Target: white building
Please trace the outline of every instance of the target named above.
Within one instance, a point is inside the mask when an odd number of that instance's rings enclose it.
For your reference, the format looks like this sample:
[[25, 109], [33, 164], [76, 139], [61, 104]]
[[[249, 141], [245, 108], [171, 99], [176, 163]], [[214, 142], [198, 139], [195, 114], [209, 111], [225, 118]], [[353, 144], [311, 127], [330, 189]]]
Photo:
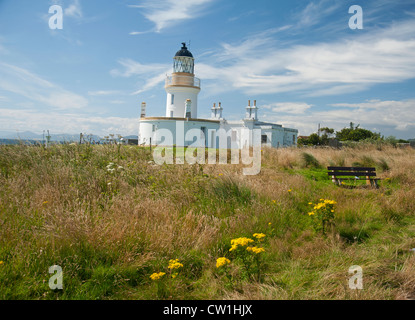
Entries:
[[263, 122], [258, 120], [258, 108], [255, 100], [251, 106], [250, 100], [246, 109], [245, 118], [239, 121], [227, 121], [223, 116], [223, 109], [221, 103], [212, 105], [210, 119], [198, 119], [198, 95], [201, 89], [201, 81], [194, 75], [194, 57], [183, 42], [183, 47], [175, 55], [172, 75], [167, 77], [165, 87], [167, 93], [166, 112], [165, 117], [146, 117], [146, 104], [142, 102], [141, 111], [141, 117], [139, 123], [139, 145], [160, 145], [167, 146], [172, 145], [181, 146], [204, 146], [210, 148], [241, 148], [253, 145], [255, 141], [259, 141], [263, 145], [271, 147], [282, 147], [295, 146], [297, 142], [298, 129], [284, 128], [278, 124]]

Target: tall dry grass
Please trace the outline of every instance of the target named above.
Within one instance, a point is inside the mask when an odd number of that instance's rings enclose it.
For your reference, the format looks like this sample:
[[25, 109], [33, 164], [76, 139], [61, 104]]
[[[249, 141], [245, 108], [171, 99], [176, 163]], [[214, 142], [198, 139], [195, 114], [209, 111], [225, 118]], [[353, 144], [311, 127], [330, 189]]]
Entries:
[[[256, 176], [242, 176], [243, 165], [154, 165], [149, 150], [133, 147], [85, 146], [53, 146], [49, 148], [18, 146], [0, 146], [0, 262], [0, 299], [152, 299], [157, 298], [150, 274], [161, 269], [169, 259], [181, 258], [185, 270], [175, 283], [169, 297], [177, 299], [399, 299], [412, 297], [414, 293], [413, 259], [409, 250], [415, 246], [414, 212], [415, 150], [384, 147], [380, 150], [375, 147], [334, 149], [318, 148], [262, 149], [262, 172]], [[215, 258], [228, 255], [231, 238], [250, 235], [255, 232], [267, 233], [267, 250], [264, 256], [266, 268], [264, 281], [260, 283], [243, 277], [237, 287], [230, 288], [215, 271]], [[351, 165], [375, 164], [382, 180], [380, 190], [361, 187], [350, 189], [335, 187], [326, 176], [325, 167], [333, 165]], [[337, 200], [336, 219], [336, 233], [326, 238], [314, 232], [308, 216], [309, 202], [316, 202], [320, 197]], [[48, 267], [55, 264], [62, 265], [65, 273], [65, 290], [55, 293], [47, 287]], [[347, 289], [348, 267], [361, 264], [365, 272], [365, 289], [359, 292]], [[319, 165], [311, 168], [304, 159], [304, 153], [311, 155]], [[106, 168], [111, 161], [117, 169], [112, 174]]]

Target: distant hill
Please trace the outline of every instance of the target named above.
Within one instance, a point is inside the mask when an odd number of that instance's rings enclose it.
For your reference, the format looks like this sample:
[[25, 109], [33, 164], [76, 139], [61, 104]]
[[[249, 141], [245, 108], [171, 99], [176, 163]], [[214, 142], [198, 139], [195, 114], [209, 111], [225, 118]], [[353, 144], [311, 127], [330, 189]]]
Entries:
[[[37, 134], [30, 131], [10, 133], [10, 132], [0, 131], [0, 139], [19, 140], [26, 140], [43, 141], [46, 137], [47, 133], [45, 133], [45, 137], [43, 134]], [[51, 141], [72, 142], [72, 141], [77, 142], [80, 138], [79, 134], [55, 134], [51, 133]], [[100, 141], [102, 137], [95, 135], [91, 136], [92, 141]]]
[[[14, 132], [0, 131], [0, 139], [7, 140], [20, 140], [43, 141], [46, 137], [47, 133], [45, 131], [45, 135], [35, 133], [30, 131], [18, 132]], [[72, 134], [62, 133], [58, 134], [50, 133], [51, 137], [51, 141], [66, 142], [79, 142], [80, 138], [80, 134]], [[97, 135], [91, 135], [91, 141], [99, 142], [104, 138]], [[129, 135], [127, 136], [123, 136], [124, 139], [138, 139], [138, 135]], [[84, 139], [89, 139], [88, 137], [84, 137]]]
[[4, 133], [1, 136], [1, 138], [6, 139], [12, 139], [31, 140], [42, 140], [42, 135], [37, 134], [29, 131], [24, 131], [26, 132]]

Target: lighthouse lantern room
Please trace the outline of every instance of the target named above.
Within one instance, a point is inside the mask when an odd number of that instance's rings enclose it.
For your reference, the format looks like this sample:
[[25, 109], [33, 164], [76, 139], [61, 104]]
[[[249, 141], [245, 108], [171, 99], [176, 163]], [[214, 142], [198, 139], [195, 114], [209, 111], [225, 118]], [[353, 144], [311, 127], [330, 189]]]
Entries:
[[200, 89], [200, 80], [194, 76], [194, 59], [192, 54], [186, 46], [186, 43], [182, 43], [182, 48], [178, 51], [173, 59], [174, 60], [173, 67], [173, 71], [172, 75], [167, 77], [165, 87], [167, 94], [166, 113], [166, 117], [173, 118], [187, 118], [188, 112], [186, 109], [186, 103], [189, 99], [191, 102], [191, 113], [192, 118], [197, 118], [197, 100]]

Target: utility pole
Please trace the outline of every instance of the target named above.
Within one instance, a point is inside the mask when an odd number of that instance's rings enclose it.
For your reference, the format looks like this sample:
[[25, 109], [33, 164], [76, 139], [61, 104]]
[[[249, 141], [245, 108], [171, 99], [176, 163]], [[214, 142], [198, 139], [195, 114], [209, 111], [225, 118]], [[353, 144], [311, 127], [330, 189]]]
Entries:
[[46, 148], [47, 148], [50, 142], [50, 139], [51, 137], [48, 129], [47, 131], [48, 135], [46, 137]]

